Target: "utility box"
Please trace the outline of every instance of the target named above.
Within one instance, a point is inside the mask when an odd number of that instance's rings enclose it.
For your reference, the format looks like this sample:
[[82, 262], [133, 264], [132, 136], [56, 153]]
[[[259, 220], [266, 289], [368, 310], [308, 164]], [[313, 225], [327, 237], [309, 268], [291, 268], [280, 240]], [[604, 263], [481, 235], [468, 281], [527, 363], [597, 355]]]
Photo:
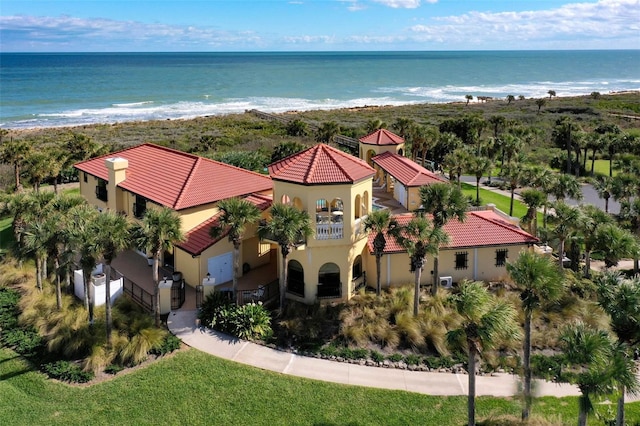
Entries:
[[170, 313], [171, 309], [171, 289], [174, 281], [165, 279], [160, 281], [159, 284], [160, 308], [160, 314], [162, 315]]

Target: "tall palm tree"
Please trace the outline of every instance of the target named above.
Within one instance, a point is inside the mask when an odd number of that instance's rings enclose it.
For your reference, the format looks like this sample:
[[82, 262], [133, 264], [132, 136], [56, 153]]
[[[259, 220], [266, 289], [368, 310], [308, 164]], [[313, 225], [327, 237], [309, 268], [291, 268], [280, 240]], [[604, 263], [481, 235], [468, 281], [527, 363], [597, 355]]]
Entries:
[[83, 273], [84, 297], [84, 305], [89, 317], [89, 324], [92, 325], [94, 320], [94, 311], [93, 307], [94, 303], [91, 296], [90, 287], [91, 274], [95, 267], [99, 256], [96, 238], [97, 234], [95, 226], [99, 212], [93, 207], [86, 204], [81, 204], [72, 208], [69, 212], [70, 222], [74, 224], [71, 230], [71, 245], [79, 258], [79, 263]]
[[221, 235], [226, 232], [228, 239], [233, 245], [234, 249], [233, 256], [234, 271], [233, 276], [233, 297], [237, 302], [238, 280], [240, 272], [240, 249], [245, 230], [248, 225], [257, 222], [260, 218], [261, 212], [255, 205], [244, 199], [234, 197], [220, 201], [218, 205], [221, 214], [216, 225], [212, 226], [210, 230], [210, 234], [213, 238], [217, 238]]
[[598, 229], [601, 225], [613, 223], [613, 218], [608, 214], [597, 207], [590, 204], [586, 205], [582, 205], [579, 207], [582, 213], [582, 219], [578, 224], [578, 229], [582, 235], [583, 239], [585, 255], [584, 257], [585, 261], [584, 278], [590, 278], [591, 272], [591, 254], [597, 241]]
[[471, 156], [467, 164], [468, 170], [471, 174], [475, 176], [476, 180], [476, 204], [479, 205], [480, 203], [479, 191], [480, 187], [480, 181], [482, 177], [492, 169], [493, 165], [492, 161], [488, 158], [483, 156]]
[[379, 297], [381, 293], [381, 261], [386, 245], [386, 239], [385, 235], [392, 229], [398, 226], [398, 224], [392, 216], [389, 210], [385, 209], [371, 212], [364, 221], [365, 230], [376, 234], [373, 242], [374, 254], [376, 261], [376, 291]]
[[105, 265], [105, 276], [106, 280], [105, 285], [106, 331], [107, 347], [111, 346], [112, 323], [111, 286], [111, 266], [112, 262], [117, 256], [121, 252], [131, 247], [131, 242], [130, 225], [126, 217], [110, 211], [98, 215], [96, 222], [97, 235], [96, 236], [96, 243]]
[[511, 305], [492, 296], [480, 282], [466, 282], [461, 284], [460, 293], [451, 296], [452, 303], [461, 318], [460, 325], [447, 334], [447, 339], [450, 344], [463, 346], [468, 354], [467, 370], [468, 374], [468, 425], [475, 426], [476, 358], [482, 354], [483, 350], [490, 349], [505, 339], [513, 340], [520, 338], [519, 327], [516, 320], [516, 311]]
[[524, 386], [523, 390], [525, 403], [522, 413], [522, 420], [528, 419], [531, 405], [531, 388], [532, 376], [530, 360], [531, 352], [531, 327], [533, 314], [540, 306], [542, 302], [552, 303], [560, 299], [564, 290], [562, 277], [550, 257], [538, 254], [532, 251], [523, 251], [514, 263], [508, 262], [506, 266], [511, 279], [518, 287], [524, 313], [524, 345], [523, 352]]
[[579, 400], [579, 409], [578, 426], [587, 426], [587, 415], [593, 411], [592, 396], [607, 395], [615, 391], [616, 383], [620, 380], [626, 383], [632, 383], [628, 376], [630, 371], [624, 371], [623, 365], [614, 345], [607, 332], [590, 328], [582, 323], [566, 326], [561, 332], [560, 344], [570, 369], [562, 372], [564, 379], [578, 386], [581, 393]]
[[387, 123], [386, 123], [379, 119], [372, 119], [367, 122], [365, 127], [368, 134], [378, 130], [383, 129], [387, 127]]
[[527, 213], [523, 219], [523, 223], [529, 223], [529, 231], [532, 235], [537, 236], [537, 227], [538, 209], [544, 205], [546, 201], [546, 195], [541, 191], [533, 188], [523, 190], [520, 195], [522, 200], [528, 207]]
[[262, 239], [266, 238], [275, 240], [280, 247], [282, 258], [282, 262], [280, 274], [280, 306], [281, 312], [284, 312], [286, 301], [286, 288], [288, 277], [288, 257], [292, 250], [298, 245], [305, 242], [313, 233], [310, 217], [307, 212], [299, 210], [291, 205], [277, 203], [272, 206], [269, 220], [261, 222], [258, 227], [258, 236]]
[[14, 168], [14, 176], [16, 188], [18, 192], [22, 190], [22, 186], [20, 180], [21, 170], [31, 149], [31, 145], [27, 141], [21, 140], [10, 140], [8, 141], [3, 141], [2, 145], [0, 148], [0, 162], [6, 163], [12, 165]]
[[559, 266], [562, 271], [563, 265], [563, 261], [565, 249], [565, 243], [567, 239], [574, 230], [576, 230], [583, 218], [580, 210], [577, 208], [560, 201], [553, 204], [554, 214], [549, 216], [549, 222], [554, 226], [550, 233], [558, 240], [558, 252]]
[[540, 98], [535, 100], [535, 104], [536, 104], [538, 108], [537, 112], [540, 113], [542, 107], [546, 105], [546, 99], [542, 98]]
[[184, 240], [184, 235], [181, 228], [181, 217], [171, 209], [164, 207], [160, 209], [151, 208], [146, 210], [145, 214], [140, 222], [134, 226], [132, 232], [134, 245], [152, 255], [153, 259], [153, 266], [152, 270], [155, 289], [155, 315], [156, 325], [160, 326], [160, 312], [159, 269], [160, 257], [164, 251], [172, 250], [174, 245]]
[[637, 239], [628, 231], [613, 223], [609, 224], [604, 224], [596, 228], [594, 242], [594, 250], [601, 252], [604, 256], [605, 266], [608, 268], [618, 264], [619, 259], [638, 255], [639, 248]]
[[[447, 183], [437, 183], [430, 185], [424, 186], [420, 188], [420, 198], [424, 211], [433, 215], [434, 228], [442, 229], [449, 220], [456, 219], [461, 222], [465, 221], [467, 211], [469, 204], [467, 199], [458, 187]], [[434, 254], [434, 259], [433, 282], [431, 291], [432, 295], [436, 294], [439, 281], [439, 245]]]
[[612, 196], [613, 192], [613, 178], [603, 176], [598, 178], [591, 181], [594, 187], [597, 192], [599, 197], [605, 200], [605, 212], [608, 213], [609, 211], [609, 200]]
[[552, 194], [558, 201], [562, 201], [566, 198], [570, 198], [576, 200], [582, 200], [583, 196], [581, 184], [574, 176], [567, 174], [560, 174], [562, 175], [557, 175], [550, 188]]
[[29, 224], [24, 232], [23, 237], [24, 246], [27, 252], [33, 254], [35, 259], [36, 275], [36, 285], [41, 292], [43, 288], [43, 278], [44, 280], [43, 266], [46, 261], [47, 249], [47, 242], [51, 236], [51, 229], [42, 221], [37, 221]]
[[520, 162], [511, 162], [506, 164], [501, 173], [501, 177], [505, 180], [510, 191], [510, 206], [509, 215], [512, 216], [513, 214], [513, 210], [515, 194], [515, 190], [521, 185], [524, 175], [525, 177], [524, 171]]
[[513, 95], [507, 95], [506, 99], [508, 103], [509, 104], [514, 101], [515, 101], [515, 96]]
[[427, 218], [420, 216], [415, 216], [405, 225], [398, 226], [388, 230], [394, 238], [407, 252], [410, 258], [410, 271], [414, 273], [415, 277], [414, 298], [414, 316], [417, 316], [419, 311], [420, 287], [422, 272], [426, 259], [429, 254], [434, 256], [434, 261], [440, 245], [447, 243], [449, 239], [447, 234], [439, 227], [433, 226]]
[[[606, 271], [594, 280], [598, 290], [598, 303], [609, 315], [611, 319], [611, 327], [618, 339], [619, 344], [628, 347], [640, 341], [640, 280], [637, 276], [631, 279], [626, 279], [617, 271]], [[624, 406], [625, 400], [625, 392], [629, 391], [634, 392], [638, 390], [636, 380], [635, 388], [627, 389], [622, 385], [620, 385], [617, 412], [616, 425], [624, 426], [625, 422]]]
[[444, 162], [443, 166], [449, 170], [450, 174], [456, 177], [458, 188], [461, 188], [461, 176], [468, 167], [467, 165], [472, 155], [469, 150], [465, 147], [460, 147], [451, 152], [444, 157]]
[[398, 117], [392, 126], [399, 136], [406, 139], [408, 137], [409, 133], [415, 122], [412, 119], [404, 117]]
[[467, 106], [472, 99], [473, 101], [473, 95], [467, 94], [466, 96], [465, 94], [466, 104]]
[[339, 134], [340, 130], [340, 126], [334, 121], [330, 121], [322, 124], [322, 126], [318, 128], [317, 133], [316, 131], [315, 139], [317, 142], [326, 143], [328, 144], [332, 142], [335, 136]]

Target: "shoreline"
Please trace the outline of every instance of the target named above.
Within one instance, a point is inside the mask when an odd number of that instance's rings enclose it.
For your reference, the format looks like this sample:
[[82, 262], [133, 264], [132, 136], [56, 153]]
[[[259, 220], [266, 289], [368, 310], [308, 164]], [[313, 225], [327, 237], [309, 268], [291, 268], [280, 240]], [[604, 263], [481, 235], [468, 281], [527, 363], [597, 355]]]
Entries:
[[[242, 112], [229, 112], [217, 114], [210, 114], [195, 116], [187, 118], [163, 118], [144, 120], [126, 120], [111, 122], [84, 123], [54, 126], [18, 127], [6, 127], [0, 126], [0, 130], [4, 131], [8, 137], [22, 137], [52, 131], [63, 132], [68, 131], [72, 132], [81, 129], [93, 129], [101, 127], [134, 126], [156, 123], [156, 124], [169, 122], [174, 123], [188, 123], [201, 120], [220, 118], [231, 116], [241, 116], [250, 112], [255, 109], [248, 109]], [[279, 116], [290, 117], [302, 114], [318, 112], [322, 113], [374, 111], [384, 109], [391, 109], [409, 107], [436, 107], [440, 106], [471, 107], [482, 107], [500, 102], [508, 104], [505, 98], [474, 96], [473, 100], [468, 103], [464, 101], [426, 102], [410, 102], [398, 105], [393, 104], [368, 105], [323, 109], [319, 108], [302, 110], [296, 109], [279, 112], [275, 112], [264, 110], [260, 111]], [[538, 99], [545, 99], [551, 103], [565, 101], [572, 99], [580, 99], [591, 98], [591, 94], [583, 94], [579, 95], [546, 97], [540, 98], [527, 98], [523, 100], [516, 99], [511, 103], [515, 105], [524, 102], [534, 102]], [[609, 96], [640, 95], [640, 90], [623, 90], [600, 94], [601, 97]], [[640, 118], [630, 114], [629, 118]], [[547, 104], [547, 108], [551, 105]]]

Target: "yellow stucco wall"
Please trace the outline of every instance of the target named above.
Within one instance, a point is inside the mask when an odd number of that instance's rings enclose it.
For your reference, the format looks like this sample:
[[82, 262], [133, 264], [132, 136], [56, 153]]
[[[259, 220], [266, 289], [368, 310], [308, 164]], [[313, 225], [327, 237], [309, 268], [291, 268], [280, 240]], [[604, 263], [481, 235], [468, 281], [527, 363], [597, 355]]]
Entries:
[[371, 145], [360, 142], [359, 145], [359, 158], [366, 161], [371, 167], [374, 164], [371, 162], [371, 158], [377, 155], [381, 154], [385, 152], [390, 152], [402, 155], [404, 153], [405, 143], [397, 145], [385, 145], [381, 146], [377, 145]]
[[80, 172], [80, 193], [90, 205], [93, 205], [101, 209], [107, 209], [107, 203], [98, 199], [96, 196], [95, 189], [98, 184], [98, 178], [93, 176], [89, 174], [86, 174], [87, 178], [87, 182], [84, 182], [84, 172]]
[[[439, 277], [451, 276], [454, 282], [459, 282], [464, 279], [486, 281], [498, 281], [507, 277], [506, 266], [496, 266], [496, 250], [508, 249], [508, 261], [514, 261], [520, 252], [527, 249], [526, 244], [517, 246], [493, 247], [462, 249], [451, 250], [445, 249], [440, 251], [439, 262]], [[384, 255], [381, 260], [381, 284], [383, 288], [390, 286], [396, 286], [414, 282], [414, 274], [409, 271], [409, 257], [405, 252], [391, 255]], [[376, 275], [375, 256], [368, 254], [364, 260], [368, 285], [374, 287], [376, 282]], [[433, 257], [428, 255], [422, 274], [421, 284], [428, 284], [432, 283]], [[468, 252], [468, 261], [466, 269], [455, 269], [456, 252]]]

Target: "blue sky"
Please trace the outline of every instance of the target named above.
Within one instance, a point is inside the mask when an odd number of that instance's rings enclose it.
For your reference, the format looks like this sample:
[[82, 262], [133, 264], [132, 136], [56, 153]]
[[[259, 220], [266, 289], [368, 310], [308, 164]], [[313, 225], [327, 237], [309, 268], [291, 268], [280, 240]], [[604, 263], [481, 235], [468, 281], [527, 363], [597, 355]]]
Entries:
[[410, 50], [595, 49], [640, 49], [640, 0], [486, 0], [210, 0], [188, 1], [162, 0], [148, 1], [126, 0], [3, 0], [0, 4], [0, 51], [5, 52], [240, 51], [365, 51]]

